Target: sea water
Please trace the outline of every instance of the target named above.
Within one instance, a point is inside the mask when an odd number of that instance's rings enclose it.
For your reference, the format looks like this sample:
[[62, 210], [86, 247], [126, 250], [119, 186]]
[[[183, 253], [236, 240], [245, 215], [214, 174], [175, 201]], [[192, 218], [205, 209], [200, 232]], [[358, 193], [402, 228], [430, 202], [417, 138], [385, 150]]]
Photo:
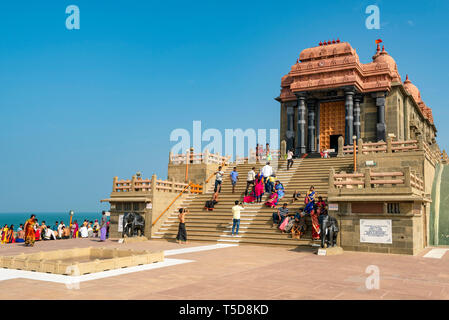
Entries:
[[[69, 225], [70, 217], [69, 212], [56, 212], [34, 213], [40, 225], [45, 220], [46, 225], [53, 226], [57, 220], [57, 222], [63, 221], [65, 225]], [[30, 219], [31, 213], [0, 213], [0, 226], [2, 227], [7, 223], [9, 227], [12, 223], [16, 231], [20, 224], [24, 224], [29, 217]], [[95, 221], [96, 218], [101, 222], [102, 212], [95, 212], [81, 213], [75, 212], [72, 219], [72, 222], [76, 220], [80, 225], [86, 219], [90, 221]]]

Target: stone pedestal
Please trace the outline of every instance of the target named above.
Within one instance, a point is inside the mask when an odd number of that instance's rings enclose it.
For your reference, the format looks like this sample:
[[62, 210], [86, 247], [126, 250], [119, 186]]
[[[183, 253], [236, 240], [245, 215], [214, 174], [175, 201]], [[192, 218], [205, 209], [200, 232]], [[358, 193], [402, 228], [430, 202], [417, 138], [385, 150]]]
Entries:
[[327, 256], [334, 255], [338, 255], [343, 254], [344, 251], [343, 248], [342, 248], [338, 246], [333, 246], [335, 247], [326, 248], [322, 248], [318, 249], [317, 254], [318, 255]]

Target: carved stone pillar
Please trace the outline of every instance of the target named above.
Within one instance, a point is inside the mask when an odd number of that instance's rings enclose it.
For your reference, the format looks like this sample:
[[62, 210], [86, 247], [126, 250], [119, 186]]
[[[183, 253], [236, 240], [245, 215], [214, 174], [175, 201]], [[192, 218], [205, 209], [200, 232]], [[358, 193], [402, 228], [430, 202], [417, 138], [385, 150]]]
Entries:
[[295, 137], [294, 128], [294, 108], [290, 106], [286, 108], [287, 114], [287, 123], [286, 140], [287, 144], [286, 146], [287, 150], [290, 150], [294, 148], [294, 135]]
[[360, 113], [361, 115], [360, 105], [362, 98], [361, 96], [356, 95], [354, 98], [354, 130], [353, 134], [359, 139], [361, 138], [360, 133], [361, 135], [361, 126]]
[[376, 128], [377, 138], [378, 141], [386, 141], [386, 133], [385, 112], [385, 94], [380, 95], [382, 96], [376, 96], [377, 116], [378, 116]]
[[353, 113], [353, 102], [354, 92], [352, 91], [346, 91], [345, 94], [346, 99], [345, 100], [345, 145], [352, 145], [353, 143], [353, 118], [354, 120]]
[[316, 130], [315, 121], [315, 107], [316, 101], [312, 99], [307, 102], [308, 116], [308, 152], [316, 152], [315, 143], [315, 132], [316, 134], [315, 128]]
[[305, 101], [306, 99], [304, 95], [300, 95], [299, 97], [298, 95], [298, 114], [297, 131], [296, 152], [297, 155], [304, 154], [306, 153], [305, 136]]

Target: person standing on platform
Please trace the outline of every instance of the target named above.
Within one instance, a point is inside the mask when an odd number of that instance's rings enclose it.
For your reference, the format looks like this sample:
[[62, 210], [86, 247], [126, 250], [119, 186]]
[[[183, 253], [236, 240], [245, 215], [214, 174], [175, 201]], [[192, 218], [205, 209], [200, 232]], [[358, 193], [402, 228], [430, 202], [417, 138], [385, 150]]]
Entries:
[[287, 154], [287, 170], [292, 167], [293, 163], [293, 150], [289, 150]]
[[184, 208], [180, 208], [179, 211], [179, 216], [178, 214], [179, 222], [178, 233], [176, 239], [178, 242], [178, 244], [182, 244], [182, 243], [186, 244], [187, 242], [187, 235], [185, 223], [185, 215], [189, 213], [189, 211], [188, 210]]
[[273, 169], [270, 165], [270, 162], [267, 162], [265, 166], [261, 169], [261, 172], [263, 176], [264, 180], [264, 184], [266, 184], [268, 180], [269, 177], [274, 173]]
[[107, 225], [107, 221], [106, 212], [104, 211], [102, 211], [102, 216], [100, 226], [100, 241], [106, 241]]
[[24, 227], [25, 233], [25, 246], [34, 246], [35, 240], [35, 229], [36, 219], [34, 214], [32, 214], [30, 218], [30, 219], [27, 220]]
[[235, 189], [235, 185], [237, 184], [238, 178], [238, 174], [237, 169], [238, 168], [234, 167], [232, 172], [230, 174], [230, 178], [232, 186], [232, 193], [234, 193]]
[[244, 208], [242, 204], [237, 200], [236, 199], [235, 204], [232, 208], [233, 218], [233, 225], [232, 227], [231, 236], [238, 235], [240, 220], [240, 213]]

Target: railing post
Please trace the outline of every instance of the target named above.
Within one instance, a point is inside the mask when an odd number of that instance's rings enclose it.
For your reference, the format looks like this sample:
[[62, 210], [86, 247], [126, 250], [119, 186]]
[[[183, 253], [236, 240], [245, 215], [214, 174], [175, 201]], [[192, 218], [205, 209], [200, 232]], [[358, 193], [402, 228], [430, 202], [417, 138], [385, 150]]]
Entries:
[[417, 140], [418, 142], [418, 150], [422, 150], [420, 151], [424, 150], [424, 141], [422, 136], [418, 136]]
[[328, 186], [329, 190], [331, 190], [335, 189], [335, 179], [334, 181], [335, 169], [333, 168], [331, 168], [329, 173], [329, 177]]
[[193, 164], [194, 162], [194, 149], [192, 146], [190, 149], [190, 163]]
[[171, 185], [172, 189], [171, 188], [172, 193], [175, 193], [176, 192], [175, 187], [175, 179], [172, 177], [170, 181], [171, 181]]
[[344, 140], [343, 136], [339, 136], [338, 141], [338, 152], [337, 157], [342, 157], [344, 156], [343, 151], [344, 144]]
[[208, 164], [209, 162], [209, 156], [210, 154], [208, 149], [205, 149], [203, 155], [203, 163]]
[[364, 171], [364, 187], [367, 188], [371, 188], [371, 168], [365, 168]]
[[363, 141], [360, 137], [358, 140], [358, 154], [359, 156], [363, 154]]
[[392, 137], [390, 136], [388, 136], [386, 140], [386, 146], [387, 150], [385, 151], [388, 153], [392, 153]]
[[173, 156], [173, 152], [171, 150], [169, 153], [169, 164], [170, 164], [174, 163], [172, 161]]
[[118, 178], [117, 176], [113, 178], [113, 186], [112, 191], [115, 192], [117, 191], [117, 186]]
[[404, 167], [403, 171], [404, 173], [404, 184], [406, 187], [410, 187], [411, 185], [411, 167], [407, 166], [409, 167]]
[[153, 174], [151, 180], [151, 190], [153, 194], [154, 195], [156, 191], [156, 182], [157, 178], [156, 174]]
[[131, 190], [129, 190], [133, 192], [136, 191], [135, 188], [135, 183], [137, 179], [136, 175], [134, 175], [132, 176], [131, 185]]

